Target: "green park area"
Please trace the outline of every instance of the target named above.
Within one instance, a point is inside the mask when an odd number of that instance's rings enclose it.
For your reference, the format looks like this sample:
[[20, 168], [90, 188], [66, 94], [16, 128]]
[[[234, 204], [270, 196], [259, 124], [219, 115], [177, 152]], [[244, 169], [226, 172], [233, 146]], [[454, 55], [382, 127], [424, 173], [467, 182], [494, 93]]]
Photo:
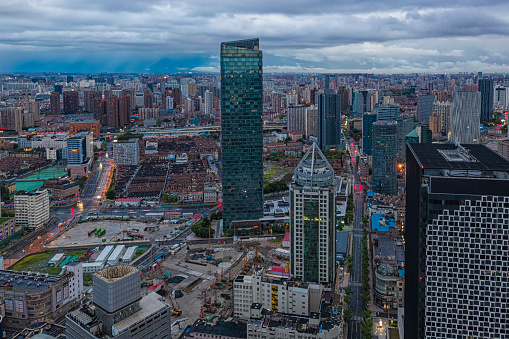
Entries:
[[64, 252], [65, 258], [60, 264], [54, 267], [48, 265], [49, 260], [58, 253], [56, 252], [49, 252], [37, 253], [28, 255], [13, 265], [8, 269], [18, 271], [29, 271], [36, 272], [53, 274], [58, 275], [61, 271], [63, 266], [69, 262], [74, 261], [78, 261], [80, 256], [81, 256], [87, 252], [84, 250], [75, 250], [71, 251]]

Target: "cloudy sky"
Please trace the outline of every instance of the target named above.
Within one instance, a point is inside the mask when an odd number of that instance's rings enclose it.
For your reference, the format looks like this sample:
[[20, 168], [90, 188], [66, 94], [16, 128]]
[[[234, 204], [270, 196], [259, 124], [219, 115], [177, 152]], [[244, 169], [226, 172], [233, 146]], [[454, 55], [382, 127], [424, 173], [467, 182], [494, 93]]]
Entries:
[[264, 54], [264, 72], [363, 72], [384, 73], [481, 71], [486, 72], [504, 72], [509, 70], [509, 0], [358, 0], [350, 1], [328, 0], [142, 0], [0, 0], [0, 72], [31, 72], [44, 71], [67, 72], [135, 72], [218, 71], [219, 42], [254, 37], [260, 37], [260, 47]]

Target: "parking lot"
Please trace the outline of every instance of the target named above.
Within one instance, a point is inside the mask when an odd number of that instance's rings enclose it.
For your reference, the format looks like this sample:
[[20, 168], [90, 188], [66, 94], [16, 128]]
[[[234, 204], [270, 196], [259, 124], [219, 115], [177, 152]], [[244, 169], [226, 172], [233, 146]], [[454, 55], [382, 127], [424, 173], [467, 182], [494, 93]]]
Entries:
[[[169, 236], [181, 225], [169, 224], [159, 224], [155, 222], [123, 221], [91, 221], [80, 223], [65, 232], [47, 246], [64, 246], [76, 244], [99, 244], [120, 241], [124, 239], [133, 237], [137, 241], [143, 234], [143, 240], [150, 240], [161, 239], [165, 236]], [[97, 236], [93, 231], [89, 237], [88, 233], [100, 228], [106, 230], [102, 236]], [[154, 228], [154, 231], [149, 230]]]

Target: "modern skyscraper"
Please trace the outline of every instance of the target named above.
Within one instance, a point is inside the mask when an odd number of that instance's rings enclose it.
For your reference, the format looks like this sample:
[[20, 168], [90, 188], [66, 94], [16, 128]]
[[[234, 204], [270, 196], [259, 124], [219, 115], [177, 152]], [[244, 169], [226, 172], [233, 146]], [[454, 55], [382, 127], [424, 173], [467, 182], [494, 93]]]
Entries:
[[398, 192], [397, 175], [398, 134], [398, 124], [394, 121], [379, 121], [373, 124], [373, 148], [372, 185], [371, 183], [372, 189], [376, 192], [389, 195], [396, 196]]
[[328, 150], [333, 149], [338, 149], [341, 144], [341, 95], [335, 94], [334, 90], [325, 90], [324, 93], [320, 93], [316, 95], [316, 99], [318, 102], [318, 141], [320, 149]]
[[435, 97], [431, 95], [419, 95], [418, 98], [418, 112], [417, 110], [418, 119], [419, 123], [427, 125], [429, 124], [429, 118], [432, 114], [433, 104], [435, 100]]
[[68, 157], [68, 165], [80, 165], [86, 162], [87, 158], [87, 149], [86, 136], [79, 133], [67, 139]]
[[213, 96], [211, 91], [210, 90], [206, 90], [204, 94], [205, 103], [204, 108], [204, 113], [210, 115], [211, 115], [214, 113], [213, 106]]
[[233, 220], [247, 220], [258, 219], [263, 216], [263, 135], [262, 116], [263, 110], [262, 53], [259, 49], [259, 39], [249, 39], [221, 43], [221, 129], [222, 159], [223, 219], [224, 230], [230, 229]]
[[376, 106], [373, 110], [374, 113], [376, 110], [377, 116], [377, 120], [380, 121], [394, 121], [399, 118], [400, 114], [400, 107], [397, 105], [390, 104], [388, 105]]
[[63, 95], [64, 107], [64, 114], [77, 114], [79, 111], [79, 96], [77, 91], [64, 91]]
[[414, 128], [414, 122], [412, 118], [403, 118], [401, 117], [396, 120], [398, 129], [397, 141], [398, 143], [397, 159], [398, 163], [404, 163], [406, 158], [406, 138], [407, 134], [411, 132]]
[[497, 108], [504, 109], [507, 107], [508, 103], [508, 95], [507, 88], [503, 86], [497, 86], [495, 89], [495, 93], [494, 104]]
[[508, 241], [509, 237], [509, 162], [483, 145], [465, 145], [457, 147], [452, 144], [407, 144], [406, 190], [406, 216], [405, 229], [406, 253], [405, 313], [404, 317], [405, 338], [504, 338], [509, 336], [507, 321], [509, 314], [507, 296], [509, 292], [509, 267], [507, 260], [509, 253]]
[[144, 107], [148, 108], [152, 108], [153, 106], [153, 94], [151, 90], [149, 89], [145, 89], [144, 94]]
[[306, 107], [303, 105], [298, 105], [296, 106], [292, 106], [288, 107], [287, 112], [287, 128], [288, 132], [296, 132], [304, 134], [306, 129]]
[[52, 92], [50, 96], [50, 108], [51, 114], [58, 115], [62, 114], [61, 113], [60, 94], [59, 92]]
[[373, 140], [372, 137], [373, 125], [377, 120], [377, 113], [371, 113], [367, 112], [363, 114], [363, 119], [362, 124], [363, 122], [362, 137], [362, 149], [364, 154], [368, 155], [372, 155]]
[[335, 235], [336, 231], [335, 212], [335, 181], [333, 169], [317, 145], [315, 142], [305, 154], [294, 172], [294, 181], [290, 188], [290, 201], [291, 273], [294, 277], [306, 282], [311, 282], [328, 284], [333, 283], [335, 274]]
[[359, 91], [355, 91], [353, 94], [353, 99], [352, 110], [354, 114], [354, 117], [360, 117], [363, 113], [372, 111], [371, 110], [371, 106], [370, 95], [369, 91], [365, 90], [361, 90]]
[[483, 78], [485, 79], [479, 79], [478, 89], [481, 94], [481, 118], [480, 118], [482, 122], [489, 122], [493, 120], [492, 112], [493, 112], [494, 88], [493, 79]]
[[314, 106], [310, 106], [306, 107], [305, 114], [305, 133], [303, 133], [307, 136], [317, 136], [318, 132], [318, 111], [317, 107], [313, 105]]
[[480, 132], [481, 96], [481, 92], [459, 91], [453, 92], [453, 97], [451, 109], [451, 142], [465, 144], [479, 143], [480, 137]]

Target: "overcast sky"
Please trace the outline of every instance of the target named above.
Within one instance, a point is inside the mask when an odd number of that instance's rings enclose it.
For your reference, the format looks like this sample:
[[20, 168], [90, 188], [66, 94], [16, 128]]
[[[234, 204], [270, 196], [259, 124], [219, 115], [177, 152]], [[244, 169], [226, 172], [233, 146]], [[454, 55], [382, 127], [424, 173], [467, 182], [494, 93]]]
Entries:
[[68, 72], [139, 72], [218, 71], [220, 42], [255, 37], [260, 38], [260, 48], [264, 54], [264, 72], [363, 72], [384, 73], [481, 71], [486, 72], [504, 72], [508, 70], [509, 60], [509, 0], [358, 0], [350, 1], [328, 0], [165, 0], [0, 0], [0, 72], [30, 72], [45, 71]]

